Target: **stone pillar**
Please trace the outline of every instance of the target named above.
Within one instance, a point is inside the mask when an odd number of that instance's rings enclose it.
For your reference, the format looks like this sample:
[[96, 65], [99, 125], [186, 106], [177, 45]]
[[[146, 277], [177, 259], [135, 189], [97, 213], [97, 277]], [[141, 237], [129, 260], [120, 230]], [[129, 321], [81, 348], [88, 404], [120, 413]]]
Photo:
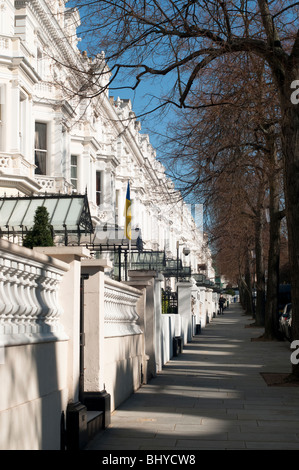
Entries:
[[193, 329], [192, 334], [195, 335], [196, 331], [196, 325], [200, 325], [200, 316], [199, 312], [200, 302], [200, 295], [199, 290], [194, 279], [191, 278], [192, 287], [191, 288], [191, 313], [193, 321]]
[[161, 319], [162, 311], [161, 286], [164, 279], [163, 275], [159, 273], [154, 280], [154, 291], [155, 307], [154, 305], [155, 311], [155, 325], [156, 333], [155, 331], [156, 343], [156, 370], [161, 371], [163, 366], [162, 351], [161, 339], [162, 325], [162, 317]]
[[206, 325], [207, 320], [206, 309], [206, 302], [205, 293], [206, 289], [204, 286], [200, 286], [199, 288], [200, 302], [199, 308], [200, 312], [200, 320], [201, 326], [203, 329]]
[[145, 288], [145, 294], [144, 317], [141, 317], [141, 324], [140, 326], [144, 328], [145, 348], [145, 353], [148, 358], [147, 367], [147, 380], [157, 375], [156, 360], [156, 305], [157, 301], [156, 296], [155, 279], [157, 275], [157, 271], [150, 271], [147, 270], [143, 271], [128, 271], [129, 279], [128, 284], [136, 288]]
[[192, 282], [180, 282], [177, 284], [178, 296], [178, 313], [181, 317], [182, 321], [182, 329], [183, 345], [192, 340], [192, 328], [191, 305], [191, 294]]
[[138, 324], [143, 333], [143, 345], [144, 357], [142, 369], [142, 381], [141, 379], [142, 384], [146, 384], [148, 380], [149, 376], [148, 371], [148, 363], [149, 357], [146, 352], [145, 323], [146, 325], [146, 288], [151, 285], [149, 280], [143, 279], [139, 279], [141, 280], [135, 279], [137, 280], [128, 281], [124, 282], [124, 283], [136, 288], [140, 290], [142, 293], [137, 303], [136, 307], [139, 318]]
[[104, 348], [104, 269], [112, 266], [110, 261], [98, 259], [90, 259], [81, 261], [81, 274], [89, 277], [84, 282], [83, 293], [84, 291], [84, 334], [85, 338], [84, 359], [84, 392], [96, 392], [105, 390], [104, 377], [104, 357], [105, 353]]
[[80, 357], [80, 291], [81, 269], [81, 259], [90, 257], [90, 251], [84, 247], [77, 247], [35, 247], [34, 251], [45, 254], [49, 256], [63, 261], [68, 264], [70, 268], [63, 278], [60, 289], [60, 302], [63, 312], [61, 318], [61, 322], [69, 339], [68, 350], [68, 379], [69, 401], [77, 402], [79, 398]]
[[209, 288], [206, 288], [206, 304], [207, 318], [209, 323], [212, 319], [213, 317], [213, 307], [212, 294], [213, 290]]

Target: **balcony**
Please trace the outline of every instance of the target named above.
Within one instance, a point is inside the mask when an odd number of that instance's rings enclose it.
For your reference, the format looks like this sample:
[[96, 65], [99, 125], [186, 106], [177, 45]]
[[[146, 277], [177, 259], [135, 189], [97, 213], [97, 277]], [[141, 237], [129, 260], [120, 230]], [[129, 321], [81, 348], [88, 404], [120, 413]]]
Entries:
[[23, 176], [32, 178], [34, 174], [35, 165], [30, 163], [20, 154], [15, 154], [0, 152], [0, 173], [5, 174], [21, 175]]
[[22, 154], [15, 154], [0, 152], [0, 186], [7, 188], [14, 188], [17, 192], [21, 192], [28, 195], [38, 192], [53, 194], [72, 194], [73, 190], [72, 184], [66, 181], [64, 177], [60, 176], [36, 175], [35, 172], [36, 165], [27, 161]]
[[73, 186], [70, 182], [69, 184], [64, 177], [57, 177], [45, 175], [35, 175], [35, 180], [41, 189], [38, 191], [44, 193], [55, 194], [59, 193], [64, 194], [72, 194], [73, 190]]
[[0, 152], [0, 186], [7, 189], [12, 189], [16, 192], [21, 192], [25, 194], [32, 194], [32, 192], [39, 191], [40, 188], [34, 178], [34, 174], [35, 166], [29, 162], [20, 154], [15, 154]]
[[11, 38], [7, 36], [0, 35], [0, 54], [4, 56], [10, 56], [12, 51], [11, 50]]

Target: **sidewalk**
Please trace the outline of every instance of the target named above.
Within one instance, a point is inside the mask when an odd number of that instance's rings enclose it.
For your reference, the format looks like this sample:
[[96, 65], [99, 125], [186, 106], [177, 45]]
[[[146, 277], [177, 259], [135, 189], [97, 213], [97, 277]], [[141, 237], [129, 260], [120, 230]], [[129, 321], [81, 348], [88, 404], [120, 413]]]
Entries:
[[112, 414], [110, 427], [96, 436], [86, 450], [186, 450], [261, 449], [270, 450], [299, 449], [299, 387], [267, 386], [260, 372], [291, 372], [290, 355], [292, 351], [288, 342], [258, 342], [250, 340], [260, 336], [264, 329], [249, 327], [245, 328], [252, 323], [252, 319], [245, 315], [238, 304], [232, 304], [223, 316], [217, 316], [190, 344], [186, 345], [182, 354], [169, 362], [158, 375], [134, 394]]

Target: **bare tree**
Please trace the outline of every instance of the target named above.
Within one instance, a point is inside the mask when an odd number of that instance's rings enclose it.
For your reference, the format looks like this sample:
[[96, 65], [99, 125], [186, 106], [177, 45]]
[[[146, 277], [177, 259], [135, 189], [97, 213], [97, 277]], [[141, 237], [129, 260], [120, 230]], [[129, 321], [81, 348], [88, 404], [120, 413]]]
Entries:
[[[297, 94], [299, 75], [299, 53], [298, 2], [274, 0], [258, 0], [251, 2], [241, 0], [231, 1], [209, 0], [162, 1], [152, 0], [146, 2], [137, 0], [107, 1], [103, 0], [86, 3], [82, 0], [76, 0], [76, 4], [82, 7], [84, 25], [84, 14], [87, 20], [86, 27], [82, 34], [92, 34], [91, 45], [105, 50], [112, 75], [110, 83], [114, 81], [121, 69], [125, 69], [133, 79], [132, 88], [136, 87], [146, 76], [152, 76], [157, 79], [167, 77], [163, 94], [160, 98], [161, 104], [172, 103], [180, 107], [216, 106], [217, 102], [217, 70], [225, 68], [228, 58], [233, 59], [241, 54], [245, 54], [250, 62], [252, 56], [264, 59], [275, 85], [278, 100], [282, 148], [290, 263], [292, 282], [293, 316], [293, 338], [299, 338], [299, 215], [298, 206], [299, 184], [299, 110]], [[200, 103], [193, 103], [199, 84], [207, 97]], [[97, 85], [97, 76], [95, 72], [91, 74], [93, 85]], [[299, 365], [293, 368], [294, 375], [299, 376]]]
[[[255, 67], [248, 71], [247, 64], [240, 58], [238, 75], [236, 71], [236, 59], [234, 63], [234, 74], [239, 79], [234, 82], [226, 69], [218, 95], [226, 105], [198, 110], [187, 110], [173, 127], [174, 136], [170, 143], [166, 159], [172, 162], [172, 178], [176, 179], [185, 194], [191, 191], [202, 198], [202, 202], [209, 203], [209, 193], [215, 202], [215, 192], [219, 193], [222, 200], [226, 201], [225, 214], [233, 210], [237, 218], [235, 181], [242, 181], [242, 187], [237, 190], [244, 193], [242, 198], [238, 200], [242, 210], [254, 220], [256, 236], [255, 241], [257, 284], [257, 299], [256, 322], [264, 325], [265, 311], [265, 271], [267, 256], [264, 246], [265, 231], [269, 230], [265, 220], [265, 201], [270, 217], [270, 235], [269, 244], [271, 252], [269, 255], [267, 285], [268, 290], [271, 294], [271, 307], [267, 301], [266, 316], [274, 316], [270, 322], [267, 318], [265, 337], [274, 339], [277, 335], [277, 306], [279, 258], [280, 223], [282, 214], [280, 209], [281, 183], [280, 145], [276, 114], [277, 101], [261, 60], [255, 61]], [[229, 177], [233, 175], [230, 185], [223, 184], [214, 186], [214, 181], [224, 173]], [[246, 178], [253, 184], [252, 177], [258, 177], [259, 184], [254, 194], [246, 183]], [[255, 194], [259, 194], [260, 202], [255, 200]], [[269, 192], [267, 200], [265, 198], [265, 189]], [[268, 88], [264, 86], [267, 80]], [[200, 100], [200, 90], [197, 98]], [[213, 203], [213, 210], [217, 210]], [[219, 79], [222, 75], [219, 70]], [[222, 236], [224, 231], [219, 230]], [[230, 243], [228, 238], [225, 243]], [[224, 188], [228, 194], [224, 194]]]

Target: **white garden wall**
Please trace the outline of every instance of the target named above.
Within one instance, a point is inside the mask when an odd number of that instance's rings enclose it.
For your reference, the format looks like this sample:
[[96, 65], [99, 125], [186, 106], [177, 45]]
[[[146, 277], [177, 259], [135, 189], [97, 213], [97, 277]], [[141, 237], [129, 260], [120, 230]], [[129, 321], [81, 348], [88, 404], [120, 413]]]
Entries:
[[0, 370], [0, 450], [40, 450], [60, 448], [60, 421], [67, 404], [69, 392], [67, 381], [68, 359], [68, 340], [61, 322], [62, 311], [59, 300], [59, 288], [64, 275], [69, 269], [67, 264], [0, 239], [0, 296], [1, 302], [0, 325], [0, 339], [2, 347]]

